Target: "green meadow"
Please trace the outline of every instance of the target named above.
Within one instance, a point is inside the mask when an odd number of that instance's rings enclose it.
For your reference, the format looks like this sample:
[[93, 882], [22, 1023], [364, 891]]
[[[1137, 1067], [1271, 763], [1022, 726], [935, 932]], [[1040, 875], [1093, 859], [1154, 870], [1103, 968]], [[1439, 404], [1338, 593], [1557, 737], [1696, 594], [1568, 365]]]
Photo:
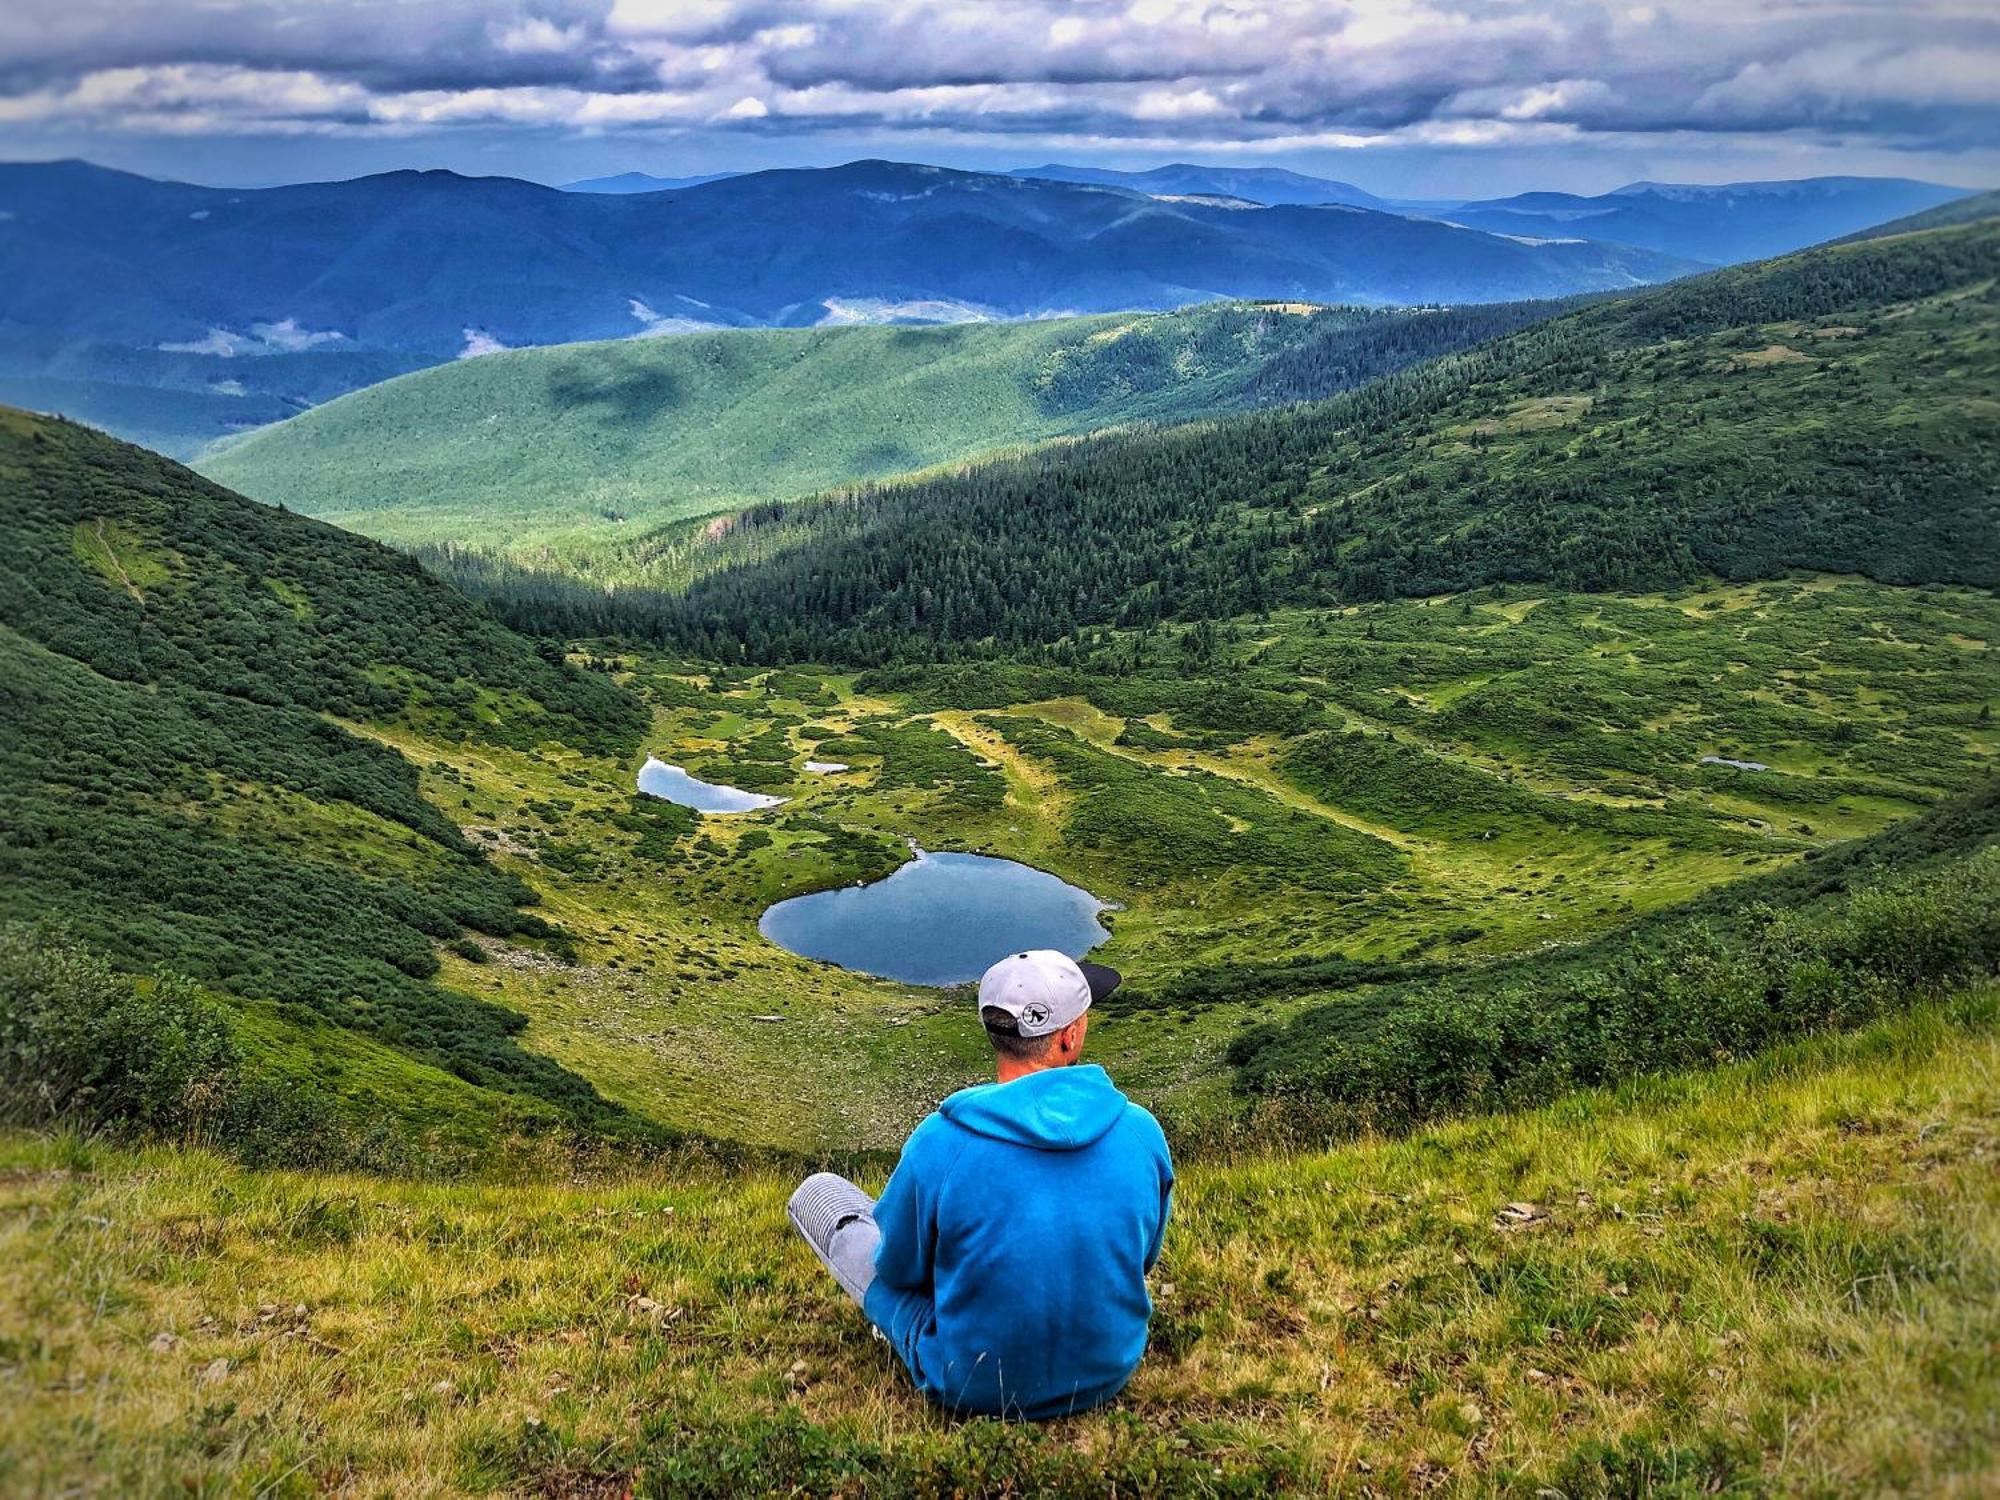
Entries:
[[[526, 1014], [524, 1040], [642, 1115], [698, 1133], [812, 1152], [891, 1149], [941, 1092], [975, 1078], [984, 1060], [961, 993], [912, 988], [792, 957], [758, 935], [757, 917], [775, 899], [885, 874], [919, 845], [1000, 855], [1050, 870], [1115, 904], [1101, 957], [1125, 971], [1135, 996], [1096, 1033], [1105, 1058], [1146, 1102], [1195, 1128], [1230, 1098], [1229, 1044], [1246, 1025], [1278, 1021], [1336, 993], [1574, 948], [1731, 881], [1784, 869], [1837, 842], [1869, 836], [1975, 785], [1994, 765], [2000, 608], [1987, 594], [1823, 577], [1625, 597], [1503, 592], [1233, 622], [1194, 672], [1171, 634], [1152, 641], [1163, 663], [1116, 675], [1001, 666], [892, 669], [875, 673], [707, 668], [626, 653], [614, 673], [649, 702], [653, 722], [633, 756], [453, 743], [424, 724], [360, 727], [419, 766], [424, 794], [539, 894], [538, 912], [574, 937], [574, 963], [486, 937], [478, 962], [443, 948], [443, 982]], [[788, 799], [763, 813], [698, 818], [654, 801], [661, 827], [628, 828], [635, 774], [645, 755]], [[1251, 995], [1217, 994], [1209, 977], [1241, 969], [1277, 976]], [[806, 758], [847, 762], [844, 774], [805, 774]], [[1703, 762], [1711, 756], [1764, 764], [1762, 772]]]
[[1240, 388], [1257, 367], [1332, 325], [1361, 316], [1316, 308], [1231, 305], [1225, 308], [958, 326], [732, 330], [507, 351], [373, 385], [217, 447], [197, 467], [238, 491], [404, 545], [451, 541], [505, 549], [520, 557], [589, 554], [663, 523], [971, 459], [1019, 444], [1145, 418], [1193, 414], [1245, 404]]

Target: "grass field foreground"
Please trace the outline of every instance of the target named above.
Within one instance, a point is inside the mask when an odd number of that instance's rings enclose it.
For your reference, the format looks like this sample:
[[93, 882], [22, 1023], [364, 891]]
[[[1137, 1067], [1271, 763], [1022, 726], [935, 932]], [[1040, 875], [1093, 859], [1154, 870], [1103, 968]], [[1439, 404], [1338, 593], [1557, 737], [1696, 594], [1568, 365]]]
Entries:
[[1992, 985], [1857, 1034], [1796, 1045], [1757, 1061], [1315, 1155], [1188, 1168], [1160, 1272], [1152, 1352], [1113, 1408], [1037, 1429], [951, 1419], [925, 1408], [782, 1221], [783, 1178], [680, 1175], [506, 1186], [244, 1172], [208, 1155], [11, 1135], [0, 1144], [0, 1487], [12, 1493], [374, 1494], [1105, 1493], [1249, 1494], [1280, 1488], [1351, 1494], [1990, 1493], [2000, 1465], [2000, 993]]

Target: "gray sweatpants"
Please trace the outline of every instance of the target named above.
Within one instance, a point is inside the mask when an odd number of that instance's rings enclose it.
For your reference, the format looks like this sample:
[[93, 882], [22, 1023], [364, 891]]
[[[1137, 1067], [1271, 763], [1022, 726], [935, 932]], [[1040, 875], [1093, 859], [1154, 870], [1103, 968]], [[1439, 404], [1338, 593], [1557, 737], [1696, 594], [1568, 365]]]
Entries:
[[820, 1172], [808, 1177], [795, 1191], [787, 1205], [788, 1219], [856, 1304], [861, 1305], [875, 1276], [875, 1255], [881, 1237], [873, 1216], [875, 1201], [851, 1182], [833, 1173]]

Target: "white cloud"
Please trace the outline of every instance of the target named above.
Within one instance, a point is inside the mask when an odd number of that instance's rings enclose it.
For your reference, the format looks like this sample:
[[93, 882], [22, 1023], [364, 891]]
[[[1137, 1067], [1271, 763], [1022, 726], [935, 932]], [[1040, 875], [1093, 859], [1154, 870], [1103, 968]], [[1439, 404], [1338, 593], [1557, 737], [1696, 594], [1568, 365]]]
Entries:
[[221, 328], [210, 328], [205, 336], [196, 340], [162, 342], [158, 347], [162, 352], [183, 353], [229, 358], [248, 351], [253, 347], [252, 341]]
[[561, 27], [544, 17], [535, 16], [506, 23], [496, 23], [488, 28], [495, 46], [500, 52], [518, 55], [560, 53], [573, 50], [585, 44], [588, 39], [587, 28], [581, 24]]
[[727, 29], [748, 7], [731, 0], [614, 0], [606, 24], [608, 30], [615, 35], [676, 38], [699, 37]]
[[1133, 118], [1148, 121], [1165, 121], [1221, 118], [1231, 114], [1229, 108], [1207, 87], [1176, 90], [1155, 89], [1143, 91], [1133, 104], [1130, 111]]
[[336, 330], [314, 330], [303, 328], [295, 318], [288, 317], [275, 323], [266, 322], [252, 323], [251, 330], [252, 336], [272, 352], [296, 352], [343, 340], [345, 335]]
[[462, 330], [464, 343], [456, 358], [462, 360], [502, 352], [510, 347], [489, 332], [469, 326]]
[[[660, 313], [642, 299], [627, 299], [630, 313], [642, 327], [629, 337], [641, 339], [712, 330], [725, 325], [683, 316]], [[680, 300], [699, 306], [708, 306], [682, 296]]]
[[158, 346], [162, 352], [186, 353], [228, 358], [298, 352], [345, 339], [345, 335], [335, 330], [313, 330], [302, 327], [294, 317], [279, 321], [253, 323], [247, 334], [212, 326], [201, 339], [164, 342]]

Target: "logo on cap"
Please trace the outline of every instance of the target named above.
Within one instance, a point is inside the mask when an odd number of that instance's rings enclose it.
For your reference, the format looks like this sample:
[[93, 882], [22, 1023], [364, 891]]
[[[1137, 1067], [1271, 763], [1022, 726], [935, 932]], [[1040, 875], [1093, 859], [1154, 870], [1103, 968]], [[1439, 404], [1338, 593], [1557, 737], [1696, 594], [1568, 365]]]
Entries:
[[1018, 1021], [1028, 1026], [1039, 1027], [1046, 1023], [1050, 1014], [1048, 1006], [1040, 1002], [1032, 1002], [1022, 1008]]

